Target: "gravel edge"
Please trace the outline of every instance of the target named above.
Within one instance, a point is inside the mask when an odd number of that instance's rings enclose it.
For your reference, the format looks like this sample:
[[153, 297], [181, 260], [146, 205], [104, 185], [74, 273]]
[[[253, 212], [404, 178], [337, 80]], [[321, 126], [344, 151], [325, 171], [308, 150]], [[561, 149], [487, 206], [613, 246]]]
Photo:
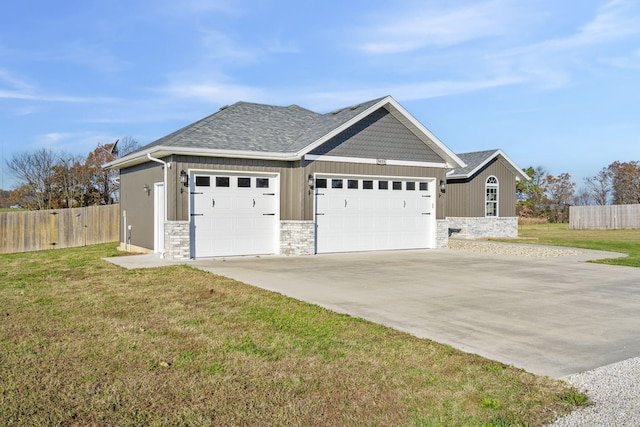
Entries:
[[640, 426], [640, 356], [569, 376], [562, 379], [580, 391], [588, 395], [592, 404], [586, 407], [579, 408], [568, 415], [558, 419], [547, 427], [581, 427], [604, 426]]

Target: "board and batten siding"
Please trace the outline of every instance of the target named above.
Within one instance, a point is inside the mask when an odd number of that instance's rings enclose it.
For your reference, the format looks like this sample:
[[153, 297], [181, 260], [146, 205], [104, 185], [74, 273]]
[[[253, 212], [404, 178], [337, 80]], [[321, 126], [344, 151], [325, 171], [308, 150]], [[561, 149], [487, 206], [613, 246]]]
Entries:
[[499, 184], [499, 190], [498, 213], [499, 217], [514, 217], [516, 201], [515, 194], [516, 179], [513, 173], [499, 159], [495, 159], [475, 175], [469, 180], [459, 179], [451, 179], [447, 181], [446, 197], [446, 215], [449, 217], [485, 217], [485, 187], [487, 179], [491, 176], [495, 176], [498, 180]]
[[247, 174], [258, 173], [279, 174], [280, 180], [280, 219], [287, 220], [294, 220], [301, 219], [302, 213], [302, 203], [300, 197], [296, 202], [295, 197], [287, 199], [286, 194], [299, 194], [306, 183], [302, 180], [299, 169], [295, 170], [293, 162], [252, 159], [243, 159], [231, 158], [174, 156], [175, 173], [175, 185], [169, 184], [168, 200], [173, 202], [168, 211], [168, 220], [189, 221], [189, 201], [190, 197], [188, 189], [184, 187], [184, 191], [180, 193], [179, 176], [181, 170], [202, 172], [211, 171], [227, 171], [234, 174], [246, 172]]

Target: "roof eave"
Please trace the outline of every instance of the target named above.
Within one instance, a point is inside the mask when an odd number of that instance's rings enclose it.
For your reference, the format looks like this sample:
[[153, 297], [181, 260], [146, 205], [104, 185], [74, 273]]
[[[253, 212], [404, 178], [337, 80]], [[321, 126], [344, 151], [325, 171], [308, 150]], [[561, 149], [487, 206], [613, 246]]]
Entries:
[[302, 159], [294, 153], [262, 152], [234, 150], [207, 149], [199, 148], [181, 147], [159, 146], [155, 146], [146, 150], [140, 151], [113, 161], [103, 165], [103, 168], [120, 170], [150, 161], [146, 155], [151, 154], [155, 157], [162, 158], [171, 155], [187, 155], [209, 157], [256, 159], [266, 160], [287, 161], [294, 161]]
[[[452, 169], [466, 167], [465, 163], [432, 133], [415, 118], [391, 96], [386, 96], [360, 113], [315, 141], [295, 154], [301, 158], [332, 138], [355, 124], [380, 108], [389, 105], [401, 116], [394, 115], [428, 146], [441, 156], [445, 160], [447, 167]], [[391, 110], [392, 115], [395, 112]]]
[[498, 157], [500, 157], [507, 163], [507, 167], [512, 170], [518, 181], [523, 179], [527, 181], [531, 179], [527, 174], [500, 149], [498, 149], [484, 160], [484, 161], [471, 171], [465, 174], [447, 174], [447, 179], [467, 179], [473, 176], [485, 167], [489, 162]]

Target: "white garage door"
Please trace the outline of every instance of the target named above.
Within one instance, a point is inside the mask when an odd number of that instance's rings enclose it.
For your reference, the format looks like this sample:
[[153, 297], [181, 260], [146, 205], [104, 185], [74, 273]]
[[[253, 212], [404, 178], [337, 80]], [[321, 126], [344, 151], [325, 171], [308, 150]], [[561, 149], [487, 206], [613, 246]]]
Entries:
[[279, 238], [279, 187], [278, 178], [274, 176], [262, 176], [194, 173], [191, 180], [191, 257], [202, 257], [267, 254], [277, 253]]
[[416, 179], [317, 176], [315, 181], [316, 203], [316, 246], [317, 253], [426, 248], [435, 248], [435, 215], [433, 195], [434, 180]]

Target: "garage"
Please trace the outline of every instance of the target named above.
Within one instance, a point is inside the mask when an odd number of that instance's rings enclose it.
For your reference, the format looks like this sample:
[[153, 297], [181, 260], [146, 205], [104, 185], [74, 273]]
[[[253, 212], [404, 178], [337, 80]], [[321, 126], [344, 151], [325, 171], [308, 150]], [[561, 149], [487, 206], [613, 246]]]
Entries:
[[279, 177], [272, 175], [251, 175], [224, 173], [192, 173], [190, 181], [191, 211], [190, 215], [191, 241], [191, 257], [205, 257], [270, 254], [278, 253], [279, 231]]
[[427, 248], [435, 248], [435, 203], [433, 199], [434, 179], [418, 178], [342, 176], [316, 175], [315, 180], [316, 253], [322, 253]]

